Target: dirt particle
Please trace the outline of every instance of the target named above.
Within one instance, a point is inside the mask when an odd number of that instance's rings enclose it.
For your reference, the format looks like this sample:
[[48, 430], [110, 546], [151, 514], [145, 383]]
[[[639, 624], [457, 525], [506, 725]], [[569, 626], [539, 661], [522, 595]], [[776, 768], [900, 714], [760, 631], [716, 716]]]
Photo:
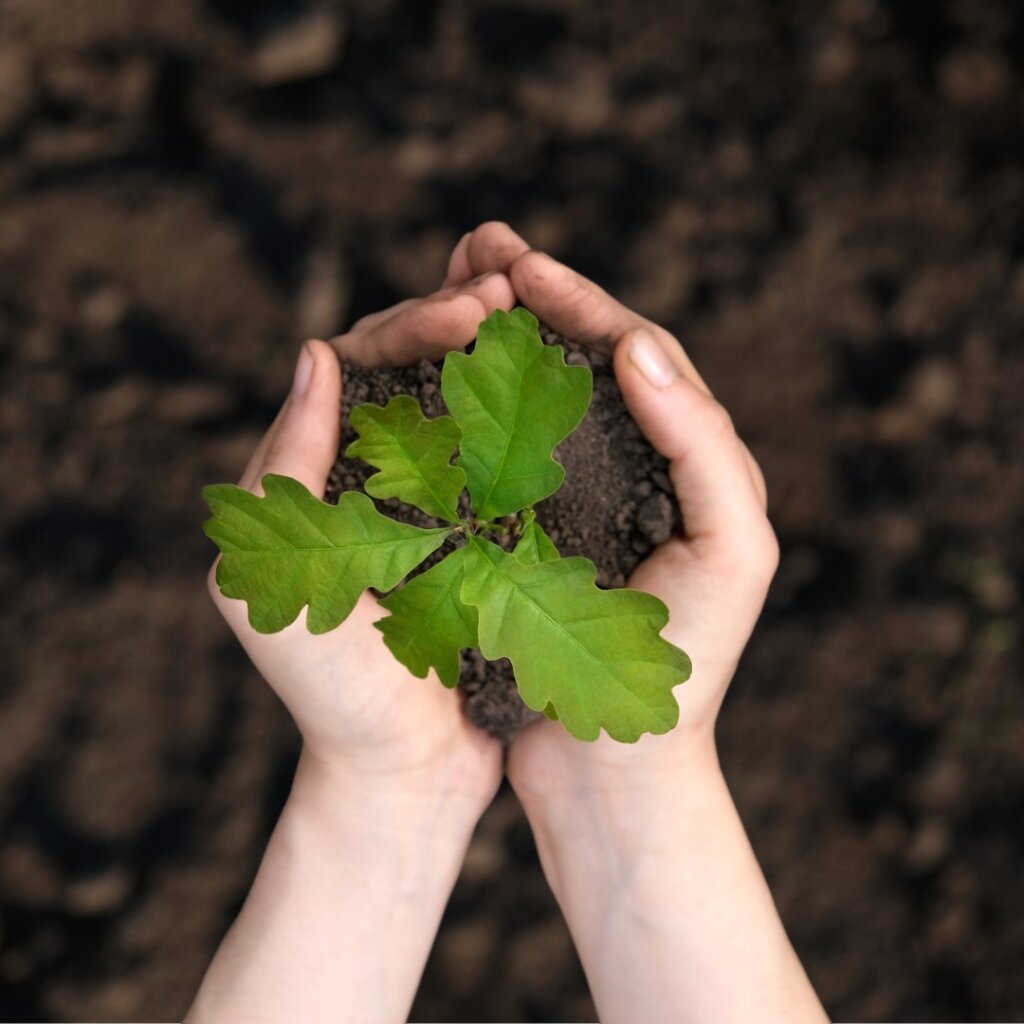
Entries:
[[661, 469], [656, 469], [651, 472], [650, 478], [655, 487], [669, 495], [673, 494], [673, 487], [669, 475]]
[[650, 495], [641, 502], [638, 508], [636, 518], [636, 524], [638, 528], [651, 544], [657, 546], [668, 540], [671, 535], [673, 524], [673, 506], [667, 495], [658, 492]]
[[833, 85], [845, 82], [856, 71], [857, 50], [852, 40], [845, 35], [837, 35], [825, 41], [813, 55], [812, 64], [812, 71], [816, 79], [823, 84]]
[[941, 756], [936, 758], [923, 769], [916, 782], [914, 792], [921, 806], [937, 810], [945, 810], [954, 806], [961, 797], [966, 780], [962, 765], [958, 760], [950, 756]]
[[315, 10], [307, 13], [268, 36], [257, 49], [252, 58], [251, 73], [253, 80], [262, 85], [274, 85], [308, 79], [326, 72], [337, 63], [344, 39], [344, 26], [338, 15], [330, 10]]
[[132, 888], [133, 880], [127, 868], [121, 865], [113, 865], [97, 874], [76, 880], [67, 889], [65, 895], [65, 904], [74, 914], [86, 915], [109, 914], [124, 902]]
[[921, 824], [914, 833], [906, 852], [906, 863], [912, 871], [922, 873], [932, 870], [947, 856], [951, 843], [951, 837], [948, 825], [943, 819], [931, 818]]
[[83, 302], [81, 308], [81, 319], [84, 326], [95, 331], [113, 331], [124, 321], [129, 309], [129, 302], [124, 293], [116, 287], [108, 285], [99, 287], [89, 293]]
[[33, 97], [32, 93], [31, 66], [26, 53], [18, 47], [0, 45], [0, 137], [15, 127], [28, 113]]
[[6, 844], [0, 854], [0, 886], [20, 903], [27, 906], [38, 907], [53, 905], [57, 900], [60, 891], [61, 877], [60, 872], [47, 853], [37, 845], [24, 840], [14, 840]]
[[1013, 74], [1004, 57], [998, 51], [981, 48], [960, 48], [946, 57], [939, 68], [939, 82], [942, 93], [949, 102], [956, 106], [965, 108], [984, 107], [1000, 101], [1008, 94], [1013, 82]]

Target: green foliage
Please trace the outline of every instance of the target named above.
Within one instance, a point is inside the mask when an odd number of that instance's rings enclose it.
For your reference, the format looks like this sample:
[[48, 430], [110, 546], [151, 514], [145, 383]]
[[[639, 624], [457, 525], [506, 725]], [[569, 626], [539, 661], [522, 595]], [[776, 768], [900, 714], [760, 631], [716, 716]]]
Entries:
[[442, 396], [463, 432], [458, 463], [464, 468], [474, 510], [482, 519], [492, 519], [518, 512], [551, 495], [562, 485], [565, 469], [551, 457], [552, 449], [578, 426], [589, 404], [592, 388], [591, 374], [585, 367], [566, 366], [562, 349], [544, 345], [539, 335], [536, 317], [519, 307], [508, 314], [493, 315], [481, 324], [473, 354], [448, 353], [442, 373]]
[[389, 612], [389, 616], [375, 623], [395, 657], [417, 677], [424, 678], [432, 666], [446, 687], [455, 687], [459, 681], [460, 649], [477, 647], [477, 613], [475, 608], [462, 602], [459, 595], [463, 584], [467, 547], [460, 547], [448, 554], [443, 560], [380, 601], [380, 605]]
[[347, 618], [361, 593], [370, 587], [388, 591], [445, 541], [449, 528], [426, 530], [393, 521], [377, 512], [369, 498], [358, 492], [345, 492], [335, 507], [318, 500], [300, 483], [288, 477], [270, 474], [263, 477], [264, 498], [232, 485], [208, 485], [202, 492], [214, 515], [203, 527], [222, 552], [217, 569], [217, 583], [224, 595], [248, 602], [249, 623], [260, 633], [278, 632], [294, 621], [304, 606], [308, 605], [307, 628], [317, 634], [332, 630]]
[[665, 733], [678, 721], [678, 707], [670, 690], [690, 673], [689, 659], [658, 634], [668, 621], [667, 607], [654, 596], [628, 589], [602, 591], [595, 586], [595, 565], [585, 558], [559, 558], [527, 565], [486, 539], [474, 536], [468, 545], [471, 552], [461, 599], [478, 608], [480, 648], [487, 659], [510, 658], [522, 698], [532, 709], [543, 710], [550, 704], [566, 728], [579, 739], [595, 740], [603, 726], [616, 741], [633, 742], [644, 732]]
[[[365, 483], [372, 497], [399, 499], [455, 526], [425, 530], [393, 521], [377, 512], [365, 494], [344, 492], [335, 508], [317, 499], [299, 483], [283, 476], [264, 476], [264, 498], [227, 484], [204, 488], [212, 513], [204, 528], [222, 551], [216, 579], [224, 595], [248, 601], [250, 623], [261, 633], [284, 629], [308, 604], [307, 627], [317, 634], [340, 625], [365, 589], [391, 590], [449, 537], [466, 536], [465, 544], [379, 601], [388, 615], [375, 624], [395, 657], [419, 678], [433, 669], [446, 687], [458, 684], [460, 650], [478, 646], [487, 658], [509, 657], [523, 700], [581, 739], [594, 740], [603, 727], [616, 740], [634, 742], [642, 733], [666, 733], [679, 719], [671, 688], [689, 676], [689, 658], [660, 636], [669, 614], [660, 600], [635, 590], [600, 590], [595, 584], [595, 565], [584, 558], [562, 558], [538, 521], [533, 505], [559, 489], [565, 469], [552, 457], [554, 448], [580, 423], [591, 397], [590, 371], [565, 364], [563, 351], [540, 340], [536, 318], [521, 308], [508, 313], [497, 311], [481, 324], [473, 354], [449, 353], [442, 374], [442, 394], [453, 415], [427, 419], [411, 396], [397, 396], [384, 407], [365, 405], [352, 410], [351, 422], [359, 437], [345, 451], [378, 469]], [[474, 512], [460, 522], [459, 499], [465, 486]], [[488, 538], [503, 536], [516, 543], [511, 554]]]
[[537, 521], [535, 510], [529, 509], [522, 514], [523, 525], [520, 538], [514, 549], [515, 557], [527, 565], [559, 558], [559, 553], [553, 543]]
[[386, 407], [367, 404], [352, 409], [350, 419], [353, 429], [361, 436], [345, 450], [348, 457], [359, 457], [380, 470], [366, 481], [364, 486], [367, 494], [380, 499], [395, 498], [419, 508], [428, 514], [454, 523], [458, 522], [458, 499], [467, 481], [462, 468], [450, 465], [462, 434], [452, 417], [425, 418], [417, 401], [409, 395], [399, 395], [391, 399]]

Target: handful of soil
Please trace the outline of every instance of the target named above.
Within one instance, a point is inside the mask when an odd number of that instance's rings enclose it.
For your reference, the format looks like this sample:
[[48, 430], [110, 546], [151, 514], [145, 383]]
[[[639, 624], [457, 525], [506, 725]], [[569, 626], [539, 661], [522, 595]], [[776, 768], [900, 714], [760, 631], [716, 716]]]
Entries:
[[[567, 471], [562, 489], [536, 506], [538, 519], [563, 556], [584, 556], [595, 562], [599, 587], [623, 587], [634, 568], [680, 525], [679, 511], [671, 489], [666, 462], [643, 437], [624, 404], [608, 356], [564, 339], [542, 326], [544, 342], [564, 346], [568, 363], [590, 367], [594, 380], [593, 400], [581, 425], [557, 448], [556, 455]], [[344, 458], [342, 453], [356, 437], [348, 422], [350, 408], [367, 402], [383, 406], [394, 396], [407, 393], [418, 400], [428, 418], [447, 413], [441, 395], [441, 363], [424, 362], [404, 368], [345, 366], [341, 446], [326, 489], [325, 500], [335, 502], [343, 491], [360, 489], [374, 469], [361, 461]], [[508, 744], [526, 723], [542, 717], [522, 703], [508, 660], [487, 661], [479, 651], [463, 652], [460, 684], [464, 710], [474, 724]], [[420, 526], [437, 525], [417, 509], [391, 498], [378, 504], [393, 518]], [[420, 572], [439, 561], [447, 551], [443, 548], [422, 564]]]

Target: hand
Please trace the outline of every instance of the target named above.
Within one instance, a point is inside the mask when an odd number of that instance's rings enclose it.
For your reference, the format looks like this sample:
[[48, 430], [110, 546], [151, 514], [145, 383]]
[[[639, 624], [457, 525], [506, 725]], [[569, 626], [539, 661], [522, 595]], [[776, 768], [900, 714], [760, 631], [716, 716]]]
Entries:
[[614, 353], [614, 369], [628, 409], [652, 445], [668, 459], [685, 531], [662, 545], [632, 575], [629, 584], [661, 598], [671, 615], [663, 635], [688, 652], [694, 665], [691, 679], [674, 691], [680, 704], [680, 724], [667, 735], [645, 735], [634, 745], [619, 744], [604, 735], [592, 744], [575, 740], [558, 723], [544, 720], [527, 727], [510, 748], [506, 770], [533, 828], [541, 861], [573, 936], [600, 1015], [607, 1022], [741, 1021], [822, 1022], [824, 1014], [787, 938], [716, 762], [714, 725], [722, 700], [760, 610], [778, 559], [778, 546], [765, 514], [765, 484], [758, 467], [677, 341], [666, 331], [625, 308], [591, 282], [528, 246], [505, 225], [487, 224], [473, 232], [453, 266], [455, 280], [491, 270], [507, 274], [520, 301], [561, 335]]
[[[394, 659], [372, 623], [381, 617], [375, 597], [365, 592], [350, 617], [336, 630], [316, 637], [307, 631], [303, 615], [279, 634], [259, 634], [249, 627], [245, 602], [227, 599], [219, 592], [212, 569], [208, 580], [213, 599], [257, 668], [288, 708], [303, 736], [305, 762], [380, 784], [380, 788], [434, 792], [443, 776], [444, 784], [464, 793], [478, 815], [487, 806], [501, 778], [500, 744], [474, 728], [461, 712], [458, 693], [444, 689], [434, 676], [418, 680]], [[510, 308], [514, 298], [507, 278], [498, 272], [474, 281], [448, 282], [433, 296], [404, 303], [359, 321], [350, 332], [332, 341], [334, 349], [344, 358], [361, 364], [409, 363], [421, 358], [440, 358], [449, 348], [465, 346], [475, 335], [478, 323], [495, 308]], [[301, 350], [291, 394], [252, 457], [239, 485], [261, 494], [260, 480], [267, 473], [285, 474], [300, 481], [315, 494], [321, 494], [338, 451], [341, 372], [335, 352], [325, 342], [311, 341]]]
[[[374, 598], [366, 593], [340, 628], [318, 637], [307, 632], [303, 617], [278, 634], [262, 635], [249, 628], [245, 603], [223, 598], [210, 574], [213, 599], [256, 665], [292, 713], [304, 740], [293, 786], [242, 911], [217, 952], [187, 1018], [190, 1024], [228, 1020], [262, 1021], [406, 1020], [439, 921], [478, 818], [493, 796], [501, 777], [501, 750], [497, 742], [474, 729], [462, 715], [457, 693], [443, 689], [436, 678], [416, 679], [395, 661], [371, 623], [380, 616]], [[514, 298], [507, 278], [499, 272], [475, 281], [446, 282], [439, 294], [366, 318], [333, 344], [344, 358], [369, 364], [411, 362], [470, 342], [480, 321], [495, 307], [510, 308]], [[291, 395], [243, 474], [241, 485], [257, 492], [264, 473], [292, 475], [315, 493], [322, 493], [338, 449], [341, 374], [336, 355], [324, 342], [308, 342], [299, 358]]]
[[614, 368], [627, 407], [652, 445], [670, 461], [670, 475], [681, 509], [685, 533], [666, 542], [633, 572], [628, 585], [658, 596], [669, 607], [670, 619], [663, 635], [689, 653], [693, 663], [692, 679], [674, 691], [680, 704], [680, 725], [666, 736], [644, 736], [634, 748], [619, 744], [604, 735], [593, 744], [577, 742], [557, 723], [541, 721], [525, 730], [510, 749], [508, 777], [524, 802], [545, 798], [558, 788], [620, 789], [646, 769], [675, 773], [694, 753], [711, 748], [716, 717], [740, 656], [761, 609], [778, 557], [778, 547], [766, 515], [765, 479], [722, 406], [716, 402], [679, 343], [668, 332], [621, 305], [599, 287], [548, 256], [533, 250], [504, 224], [492, 223], [480, 227], [455, 251], [450, 276], [455, 283], [489, 271], [506, 274], [520, 300], [545, 323], [568, 338], [614, 353]]

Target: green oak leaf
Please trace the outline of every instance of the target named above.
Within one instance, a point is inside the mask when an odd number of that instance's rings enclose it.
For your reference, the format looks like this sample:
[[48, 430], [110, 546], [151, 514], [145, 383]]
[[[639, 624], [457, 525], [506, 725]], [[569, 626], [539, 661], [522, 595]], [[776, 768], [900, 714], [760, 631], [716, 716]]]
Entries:
[[[520, 538], [515, 547], [513, 553], [520, 562], [531, 564], [558, 559], [560, 556], [552, 541], [536, 520], [536, 515], [533, 509], [527, 509], [522, 514], [523, 527]], [[557, 721], [559, 716], [550, 700], [542, 710], [544, 715], [551, 720]]]
[[367, 479], [364, 488], [368, 494], [379, 499], [394, 498], [415, 506], [429, 515], [458, 523], [458, 499], [466, 483], [464, 470], [449, 464], [460, 440], [460, 428], [450, 416], [426, 419], [416, 399], [408, 395], [397, 395], [384, 407], [367, 403], [351, 410], [350, 423], [360, 436], [347, 447], [346, 456], [360, 458], [380, 470]]
[[602, 726], [616, 741], [633, 742], [645, 733], [665, 733], [676, 725], [679, 711], [671, 689], [690, 675], [689, 657], [658, 635], [669, 619], [665, 604], [651, 595], [630, 589], [600, 590], [595, 585], [596, 568], [589, 560], [576, 557], [525, 564], [487, 540], [473, 536], [460, 599], [478, 609], [479, 646], [487, 659], [510, 658], [522, 698], [530, 708], [547, 711], [549, 705], [572, 735], [583, 740], [596, 740]]
[[458, 463], [465, 471], [474, 510], [485, 521], [514, 513], [554, 493], [561, 486], [566, 472], [552, 457], [553, 448], [578, 426], [586, 411], [592, 392], [592, 377], [587, 367], [565, 365], [563, 349], [542, 343], [536, 318], [523, 308], [508, 312], [497, 310], [481, 323], [472, 355], [449, 352], [442, 371], [442, 397], [463, 431]]
[[534, 564], [559, 558], [559, 553], [550, 538], [537, 522], [535, 512], [531, 509], [526, 509], [522, 515], [522, 532], [513, 552], [517, 559], [526, 564]]
[[311, 633], [324, 633], [338, 626], [349, 614], [366, 588], [389, 589], [442, 544], [451, 531], [448, 527], [426, 530], [393, 521], [377, 512], [370, 499], [360, 492], [344, 492], [335, 507], [320, 500], [299, 482], [284, 476], [269, 474], [262, 479], [265, 498], [233, 485], [211, 485], [202, 490], [213, 514], [203, 529], [222, 551], [215, 578], [224, 596], [247, 601], [251, 627], [262, 633], [278, 632], [293, 622], [308, 604], [307, 627]]
[[469, 549], [462, 547], [452, 551], [440, 562], [408, 582], [378, 603], [391, 614], [373, 624], [383, 633], [385, 642], [396, 658], [415, 676], [424, 678], [432, 666], [444, 686], [451, 688], [458, 684], [460, 672], [460, 649], [477, 647], [477, 612], [473, 606], [464, 604], [459, 597], [464, 575], [464, 563]]

